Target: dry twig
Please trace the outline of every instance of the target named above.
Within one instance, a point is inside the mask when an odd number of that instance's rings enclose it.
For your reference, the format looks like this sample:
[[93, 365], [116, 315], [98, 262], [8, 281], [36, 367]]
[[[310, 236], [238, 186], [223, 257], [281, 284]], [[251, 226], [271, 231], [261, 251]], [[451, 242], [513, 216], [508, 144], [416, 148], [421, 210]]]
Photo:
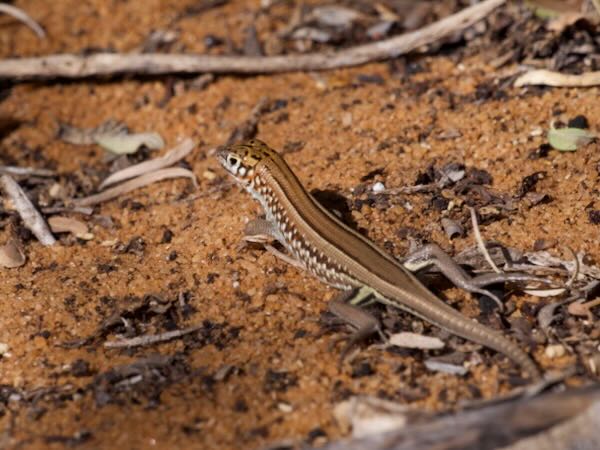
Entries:
[[124, 339], [116, 341], [104, 342], [104, 348], [129, 348], [139, 346], [144, 346], [175, 339], [194, 332], [200, 329], [205, 325], [202, 324], [197, 324], [183, 329], [171, 331], [154, 335], [145, 335], [139, 336], [129, 339]]
[[42, 27], [27, 14], [23, 11], [11, 5], [3, 3], [0, 3], [0, 12], [7, 14], [20, 21], [26, 25], [36, 33], [39, 38], [45, 38], [46, 35]]
[[183, 54], [126, 54], [100, 53], [88, 56], [80, 55], [62, 54], [30, 58], [11, 58], [0, 61], [0, 78], [24, 79], [65, 77], [76, 78], [127, 73], [159, 74], [176, 73], [266, 73], [297, 71], [322, 70], [353, 66], [396, 57], [437, 41], [444, 37], [468, 28], [505, 3], [505, 0], [485, 0], [418, 30], [388, 39], [335, 52], [263, 57], [195, 55]]
[[2, 175], [0, 178], [0, 184], [6, 194], [12, 201], [15, 208], [21, 217], [26, 227], [31, 230], [38, 240], [44, 245], [53, 245], [56, 241], [49, 229], [44, 219], [18, 184], [10, 175]]
[[471, 207], [469, 207], [474, 235], [477, 244], [480, 251], [494, 272], [501, 273], [501, 270], [497, 266], [489, 254], [489, 253], [481, 235], [478, 224], [477, 217], [475, 210]]
[[28, 176], [49, 177], [53, 177], [57, 175], [56, 172], [48, 169], [41, 169], [28, 167], [6, 166], [0, 166], [0, 174], [4, 174], [18, 177], [19, 176]]

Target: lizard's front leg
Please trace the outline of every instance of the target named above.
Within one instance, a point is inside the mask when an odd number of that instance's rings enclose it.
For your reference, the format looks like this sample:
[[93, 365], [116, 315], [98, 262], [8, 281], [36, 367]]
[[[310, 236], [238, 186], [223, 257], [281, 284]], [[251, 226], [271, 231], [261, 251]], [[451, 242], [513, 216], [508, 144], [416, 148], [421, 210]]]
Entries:
[[256, 218], [248, 222], [245, 227], [243, 241], [262, 244], [265, 248], [268, 251], [276, 257], [293, 266], [301, 270], [305, 270], [306, 268], [302, 262], [295, 258], [278, 250], [269, 243], [275, 241], [280, 242], [280, 244], [287, 248], [287, 244], [281, 235], [281, 233], [276, 224], [265, 219]]

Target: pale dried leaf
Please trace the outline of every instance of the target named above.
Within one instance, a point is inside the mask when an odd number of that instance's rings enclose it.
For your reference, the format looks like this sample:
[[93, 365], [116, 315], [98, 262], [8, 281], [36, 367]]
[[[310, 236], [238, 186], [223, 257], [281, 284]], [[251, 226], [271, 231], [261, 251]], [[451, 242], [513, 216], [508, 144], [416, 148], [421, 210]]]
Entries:
[[22, 266], [25, 262], [26, 258], [24, 253], [20, 247], [18, 240], [10, 238], [6, 244], [0, 247], [0, 266], [7, 268], [14, 268]]
[[346, 28], [351, 26], [353, 22], [361, 17], [360, 13], [352, 9], [338, 5], [327, 5], [317, 7], [312, 10], [311, 18], [323, 26]]
[[436, 372], [440, 372], [455, 375], [464, 376], [468, 371], [466, 367], [446, 362], [433, 359], [428, 359], [424, 361], [425, 366], [430, 370]]
[[464, 229], [461, 224], [451, 219], [447, 218], [441, 218], [441, 224], [443, 228], [446, 235], [449, 239], [453, 239], [455, 237], [464, 235]]
[[101, 190], [110, 185], [119, 182], [170, 166], [182, 159], [189, 154], [194, 147], [194, 142], [188, 138], [164, 155], [126, 168], [112, 174], [108, 177], [100, 184], [99, 189]]
[[411, 411], [407, 406], [373, 397], [364, 397], [356, 396], [335, 405], [333, 413], [335, 418], [342, 429], [347, 430], [352, 427], [352, 437], [360, 437], [372, 434], [377, 434], [406, 426], [408, 420], [408, 416]]
[[95, 135], [95, 142], [111, 153], [122, 155], [134, 153], [143, 145], [151, 149], [159, 149], [164, 146], [164, 142], [160, 134], [153, 132], [143, 132], [145, 133], [123, 134], [120, 133], [116, 134], [105, 133]]
[[523, 289], [523, 292], [530, 295], [542, 298], [545, 297], [551, 297], [560, 295], [566, 292], [566, 288], [555, 288], [551, 289]]
[[310, 40], [314, 42], [325, 43], [329, 42], [332, 38], [332, 34], [324, 30], [319, 29], [312, 27], [303, 27], [296, 30], [291, 34], [290, 38], [297, 40]]
[[73, 203], [78, 206], [90, 206], [110, 200], [137, 189], [159, 181], [172, 178], [185, 177], [190, 178], [196, 187], [197, 183], [194, 173], [188, 170], [181, 168], [168, 168], [148, 173], [102, 192], [94, 195], [83, 198], [73, 200]]
[[444, 348], [445, 344], [443, 341], [436, 337], [427, 336], [409, 332], [402, 332], [391, 335], [389, 339], [389, 343], [396, 346], [406, 348], [426, 349], [429, 350], [440, 349]]
[[89, 233], [87, 225], [83, 222], [73, 218], [61, 216], [53, 216], [48, 219], [48, 223], [51, 229], [55, 233], [63, 233], [67, 232], [72, 234], [81, 239], [88, 240], [92, 239], [93, 235]]
[[514, 85], [516, 87], [521, 87], [527, 85], [544, 85], [556, 87], [588, 87], [595, 86], [600, 84], [600, 71], [583, 73], [579, 75], [568, 74], [564, 74], [543, 69], [538, 70], [533, 70], [522, 75], [515, 80]]
[[65, 124], [60, 124], [58, 133], [58, 137], [66, 142], [76, 145], [90, 145], [95, 143], [96, 135], [111, 134], [128, 134], [128, 128], [122, 123], [113, 120], [109, 120], [94, 128], [80, 128]]
[[589, 143], [597, 137], [596, 134], [584, 129], [576, 128], [563, 128], [555, 129], [553, 128], [548, 131], [548, 139], [549, 143], [554, 149], [562, 151], [574, 151], [583, 146]]

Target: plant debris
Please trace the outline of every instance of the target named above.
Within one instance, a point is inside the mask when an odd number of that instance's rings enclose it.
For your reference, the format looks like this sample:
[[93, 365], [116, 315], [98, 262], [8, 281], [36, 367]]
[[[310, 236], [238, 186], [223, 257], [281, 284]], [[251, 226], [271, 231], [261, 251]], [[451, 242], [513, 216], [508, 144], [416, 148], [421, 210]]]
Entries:
[[167, 167], [183, 159], [191, 152], [194, 147], [194, 142], [190, 139], [185, 139], [178, 145], [161, 157], [156, 158], [134, 165], [128, 167], [112, 174], [103, 181], [98, 188], [100, 190], [104, 189], [110, 185], [151, 172]]
[[83, 222], [73, 218], [58, 216], [53, 216], [48, 219], [48, 223], [53, 233], [62, 233], [66, 232], [71, 233], [76, 237], [80, 239], [87, 240], [93, 239], [93, 234], [89, 233], [87, 225]]
[[548, 143], [555, 149], [561, 151], [575, 151], [580, 147], [588, 144], [597, 138], [597, 134], [580, 128], [551, 128], [548, 132]]
[[22, 10], [12, 5], [5, 3], [0, 3], [0, 13], [4, 13], [9, 15], [20, 21], [29, 27], [38, 37], [42, 39], [46, 37], [46, 33], [42, 27], [26, 13]]
[[73, 204], [79, 207], [95, 205], [101, 203], [111, 200], [129, 192], [162, 180], [183, 177], [189, 178], [197, 188], [197, 183], [195, 175], [187, 169], [179, 168], [168, 168], [154, 171], [132, 179], [121, 184], [98, 193], [87, 197], [74, 199], [72, 200]]
[[94, 128], [79, 128], [64, 124], [60, 124], [58, 135], [61, 139], [72, 144], [79, 145], [83, 145], [98, 144], [108, 151], [117, 155], [130, 154], [135, 153], [140, 147], [144, 146], [154, 150], [164, 148], [164, 142], [162, 138], [159, 134], [154, 132], [136, 133], [130, 133], [126, 125], [112, 120], [109, 120]]
[[5, 193], [12, 202], [12, 207], [18, 212], [27, 228], [34, 234], [41, 244], [47, 246], [54, 245], [56, 241], [49, 229], [44, 219], [19, 185], [11, 176], [6, 174], [0, 176], [0, 184]]
[[408, 332], [400, 332], [402, 333], [397, 333], [390, 336], [388, 342], [392, 345], [407, 348], [414, 348], [428, 350], [442, 349], [445, 345], [443, 341], [436, 337], [432, 337]]
[[14, 268], [22, 266], [25, 262], [26, 258], [20, 244], [16, 239], [13, 238], [8, 240], [8, 242], [0, 247], [0, 266], [6, 268]]
[[181, 337], [199, 330], [206, 325], [202, 324], [199, 324], [197, 325], [193, 325], [180, 330], [174, 330], [156, 335], [145, 335], [127, 339], [123, 339], [115, 341], [105, 342], [104, 345], [105, 348], [127, 348], [139, 346], [145, 346], [167, 341]]

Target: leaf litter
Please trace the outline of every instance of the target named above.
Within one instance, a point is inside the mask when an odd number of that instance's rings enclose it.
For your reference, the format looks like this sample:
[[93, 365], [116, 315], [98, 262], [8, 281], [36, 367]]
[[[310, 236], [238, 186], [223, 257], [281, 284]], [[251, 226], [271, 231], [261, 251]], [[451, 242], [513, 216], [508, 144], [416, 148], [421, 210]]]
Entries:
[[160, 134], [153, 132], [131, 133], [125, 124], [113, 120], [109, 120], [94, 128], [79, 128], [66, 124], [60, 124], [59, 128], [58, 137], [67, 142], [76, 145], [85, 145], [98, 144], [106, 150], [117, 155], [132, 154], [139, 150], [140, 147], [145, 146], [150, 149], [155, 150], [160, 149], [164, 147], [164, 142]]

